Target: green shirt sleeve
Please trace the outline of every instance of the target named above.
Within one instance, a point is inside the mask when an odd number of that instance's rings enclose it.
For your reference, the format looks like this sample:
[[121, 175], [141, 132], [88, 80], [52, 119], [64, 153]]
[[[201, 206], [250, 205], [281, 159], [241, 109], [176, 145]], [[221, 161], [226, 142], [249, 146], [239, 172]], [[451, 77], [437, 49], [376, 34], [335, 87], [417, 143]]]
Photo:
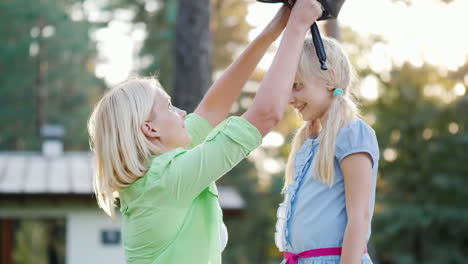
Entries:
[[190, 145], [186, 148], [191, 149], [204, 141], [209, 132], [213, 130], [213, 127], [209, 121], [199, 115], [195, 114], [196, 113], [192, 113], [188, 115], [187, 116], [185, 120], [185, 126], [188, 132], [192, 138]]
[[262, 137], [257, 128], [241, 117], [230, 117], [217, 126], [206, 138], [206, 140], [192, 149], [181, 152], [172, 158], [161, 178], [161, 182], [164, 186], [166, 190], [172, 194], [177, 201], [191, 201], [195, 198], [206, 188], [230, 170], [249, 154], [253, 150], [261, 144]]

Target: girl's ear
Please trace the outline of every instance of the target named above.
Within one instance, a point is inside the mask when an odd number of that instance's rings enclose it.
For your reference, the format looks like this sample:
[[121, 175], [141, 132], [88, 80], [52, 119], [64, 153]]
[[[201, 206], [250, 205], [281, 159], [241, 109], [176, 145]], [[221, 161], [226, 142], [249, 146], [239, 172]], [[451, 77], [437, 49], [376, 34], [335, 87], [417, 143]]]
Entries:
[[329, 69], [328, 72], [330, 76], [328, 77], [330, 77], [328, 81], [326, 81], [326, 85], [328, 90], [332, 90], [336, 88], [341, 88], [336, 86], [339, 85], [336, 82], [336, 71], [335, 73], [334, 69]]
[[329, 69], [329, 71], [333, 80], [336, 80], [336, 73], [334, 69]]
[[158, 130], [149, 122], [145, 122], [141, 125], [141, 129], [145, 136], [151, 139], [155, 138], [159, 138], [160, 136], [159, 130]]

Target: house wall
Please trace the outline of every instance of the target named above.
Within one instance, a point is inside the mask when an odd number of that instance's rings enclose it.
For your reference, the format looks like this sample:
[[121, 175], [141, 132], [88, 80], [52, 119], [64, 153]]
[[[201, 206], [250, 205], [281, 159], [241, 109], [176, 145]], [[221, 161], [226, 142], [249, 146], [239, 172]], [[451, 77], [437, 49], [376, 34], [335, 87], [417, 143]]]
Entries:
[[120, 223], [118, 215], [114, 223], [102, 210], [97, 209], [94, 200], [91, 206], [87, 203], [83, 205], [70, 202], [60, 202], [59, 198], [57, 202], [37, 203], [16, 203], [8, 200], [11, 199], [0, 199], [0, 219], [35, 219], [66, 218], [66, 264], [81, 264], [85, 263], [90, 264], [106, 263], [121, 264], [125, 263], [124, 253], [120, 240], [115, 244], [104, 244], [101, 237], [103, 231], [120, 231]]
[[[67, 214], [67, 230], [66, 234], [67, 238], [67, 264], [100, 263], [124, 264], [125, 260], [124, 253], [120, 239], [113, 239], [115, 234], [120, 234], [120, 225], [118, 219], [114, 222], [106, 215], [99, 210], [86, 212], [71, 212]], [[107, 230], [107, 240], [103, 235]]]

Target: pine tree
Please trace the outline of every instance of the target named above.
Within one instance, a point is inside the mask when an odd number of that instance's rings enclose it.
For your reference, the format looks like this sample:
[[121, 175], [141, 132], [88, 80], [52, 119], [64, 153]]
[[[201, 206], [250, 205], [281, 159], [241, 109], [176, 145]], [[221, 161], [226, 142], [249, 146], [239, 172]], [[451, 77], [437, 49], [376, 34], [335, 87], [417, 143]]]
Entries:
[[65, 138], [65, 146], [69, 149], [87, 149], [86, 121], [92, 107], [91, 102], [104, 88], [103, 82], [95, 77], [94, 72], [96, 52], [95, 43], [91, 40], [89, 32], [100, 25], [94, 25], [87, 21], [73, 21], [69, 13], [72, 5], [81, 1], [66, 1], [58, 3], [52, 0], [42, 1], [2, 1], [0, 9], [0, 34], [2, 41], [0, 49], [0, 121], [3, 125], [0, 140], [0, 148], [8, 150], [31, 150], [38, 149], [40, 144], [40, 137], [39, 133], [41, 126], [47, 123], [54, 123], [63, 125], [68, 132]]

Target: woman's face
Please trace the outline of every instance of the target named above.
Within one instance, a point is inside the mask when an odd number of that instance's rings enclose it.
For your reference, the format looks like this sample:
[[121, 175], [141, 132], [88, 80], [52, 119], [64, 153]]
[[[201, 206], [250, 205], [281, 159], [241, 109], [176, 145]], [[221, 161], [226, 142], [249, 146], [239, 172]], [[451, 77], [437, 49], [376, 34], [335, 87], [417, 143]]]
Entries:
[[164, 92], [158, 89], [155, 98], [150, 120], [145, 122], [142, 126], [142, 129], [146, 136], [154, 143], [162, 146], [167, 151], [180, 147], [185, 147], [190, 143], [192, 139], [185, 127], [185, 122], [186, 112], [173, 106], [170, 97]]
[[326, 112], [332, 101], [333, 97], [332, 92], [326, 84], [326, 81], [322, 80], [318, 78], [311, 78], [304, 81], [299, 81], [296, 77], [296, 81], [294, 82], [292, 91], [290, 95], [289, 102], [298, 112], [301, 116], [304, 121], [312, 121], [322, 117]]

